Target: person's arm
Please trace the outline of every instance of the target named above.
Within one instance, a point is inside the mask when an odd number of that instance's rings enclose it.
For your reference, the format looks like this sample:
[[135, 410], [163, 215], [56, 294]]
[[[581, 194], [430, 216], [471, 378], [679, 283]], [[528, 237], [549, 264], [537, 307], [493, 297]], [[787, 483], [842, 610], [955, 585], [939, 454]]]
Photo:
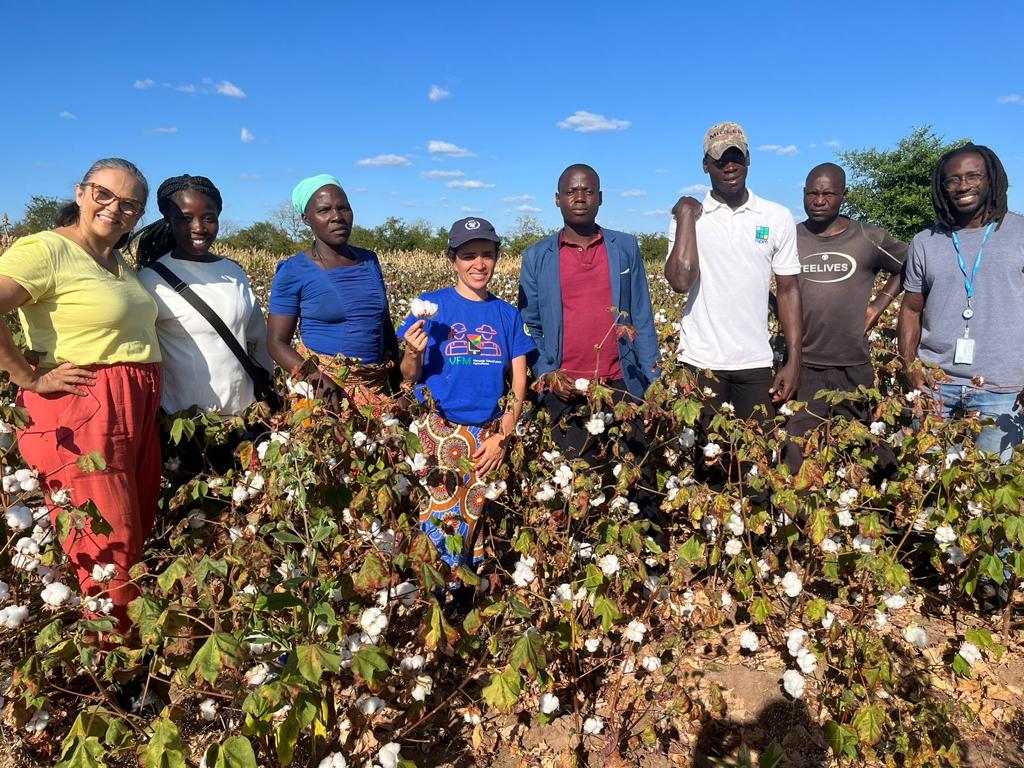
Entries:
[[776, 275], [779, 317], [782, 325], [787, 349], [787, 362], [776, 376], [770, 389], [773, 402], [778, 403], [788, 401], [797, 390], [802, 362], [803, 324], [803, 316], [798, 275]]
[[665, 277], [674, 291], [681, 293], [689, 291], [695, 283], [699, 275], [699, 261], [695, 225], [702, 212], [701, 203], [692, 197], [684, 196], [679, 199], [671, 211], [675, 220], [675, 237], [665, 265]]
[[921, 322], [925, 301], [924, 294], [907, 291], [902, 302], [897, 328], [898, 350], [909, 386], [921, 392], [929, 392], [927, 379], [919, 363], [917, 355], [921, 336]]
[[888, 306], [902, 292], [904, 281], [902, 271], [891, 274], [873, 301], [868, 304], [865, 321], [865, 332], [870, 331], [877, 323]]
[[648, 280], [643, 260], [637, 241], [633, 239], [632, 268], [630, 280], [631, 298], [630, 296], [631, 316], [628, 321], [635, 329], [637, 333], [634, 343], [641, 371], [648, 384], [660, 375], [658, 365], [660, 354], [657, 333], [655, 328]]
[[337, 384], [332, 378], [317, 367], [314, 372], [307, 374], [303, 370], [307, 361], [292, 348], [291, 341], [298, 323], [298, 318], [274, 314], [270, 314], [267, 323], [267, 348], [274, 361], [291, 374], [292, 378], [303, 377], [312, 385], [314, 398], [323, 400], [330, 409], [339, 409], [342, 394]]
[[521, 415], [527, 388], [527, 364], [525, 355], [519, 355], [512, 360], [511, 400], [502, 418], [499, 432], [491, 435], [485, 439], [473, 456], [476, 472], [481, 476], [500, 466], [506, 453], [509, 440], [515, 433], [515, 429]]
[[273, 374], [275, 363], [268, 350], [268, 340], [267, 323], [258, 299], [250, 290], [253, 305], [248, 322], [245, 329], [245, 347], [260, 366]]
[[96, 375], [93, 371], [65, 362], [51, 369], [32, 367], [14, 342], [6, 321], [6, 315], [30, 301], [31, 297], [28, 291], [12, 278], [0, 276], [0, 369], [8, 373], [12, 382], [21, 388], [38, 394], [67, 393], [85, 397], [87, 393], [83, 388], [95, 385]]
[[400, 368], [404, 382], [410, 384], [415, 384], [419, 381], [422, 371], [425, 352], [429, 341], [429, 336], [425, 329], [426, 319], [422, 318], [415, 321], [404, 334], [405, 346], [405, 352], [400, 364]]

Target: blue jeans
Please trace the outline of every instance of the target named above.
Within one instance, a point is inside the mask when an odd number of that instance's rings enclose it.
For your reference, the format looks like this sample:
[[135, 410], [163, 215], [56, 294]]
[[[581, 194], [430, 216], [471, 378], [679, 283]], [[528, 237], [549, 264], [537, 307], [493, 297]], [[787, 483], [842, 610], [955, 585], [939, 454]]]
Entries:
[[942, 418], [946, 419], [955, 416], [977, 415], [981, 420], [991, 422], [984, 426], [977, 439], [977, 450], [988, 452], [998, 452], [1003, 463], [1009, 462], [1014, 448], [1024, 442], [1024, 420], [1020, 409], [1016, 404], [1020, 392], [1004, 393], [992, 392], [966, 385], [940, 384], [936, 395]]

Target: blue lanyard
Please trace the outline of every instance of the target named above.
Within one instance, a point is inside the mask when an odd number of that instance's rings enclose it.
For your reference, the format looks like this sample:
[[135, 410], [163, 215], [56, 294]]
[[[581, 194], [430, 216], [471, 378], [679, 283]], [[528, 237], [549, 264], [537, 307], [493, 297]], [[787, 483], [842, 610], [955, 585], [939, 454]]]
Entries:
[[952, 240], [956, 253], [959, 267], [964, 276], [964, 283], [968, 301], [969, 304], [973, 297], [974, 281], [977, 275], [981, 262], [984, 247], [990, 235], [994, 228], [996, 221], [988, 223], [970, 276], [968, 276], [965, 262], [961, 253], [958, 232], [952, 232]]

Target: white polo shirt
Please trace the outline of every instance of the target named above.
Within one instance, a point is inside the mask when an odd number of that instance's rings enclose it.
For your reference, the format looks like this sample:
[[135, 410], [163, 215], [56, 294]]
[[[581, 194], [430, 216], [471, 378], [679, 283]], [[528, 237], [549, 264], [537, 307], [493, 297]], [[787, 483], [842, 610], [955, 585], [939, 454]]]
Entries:
[[[703, 212], [696, 223], [699, 275], [689, 294], [682, 320], [679, 360], [702, 369], [735, 370], [771, 367], [773, 362], [768, 325], [768, 298], [772, 275], [798, 275], [800, 270], [794, 217], [786, 207], [758, 197], [748, 190], [748, 200], [735, 210], [707, 194], [702, 204]], [[672, 216], [668, 233], [670, 254], [675, 240], [676, 222]]]

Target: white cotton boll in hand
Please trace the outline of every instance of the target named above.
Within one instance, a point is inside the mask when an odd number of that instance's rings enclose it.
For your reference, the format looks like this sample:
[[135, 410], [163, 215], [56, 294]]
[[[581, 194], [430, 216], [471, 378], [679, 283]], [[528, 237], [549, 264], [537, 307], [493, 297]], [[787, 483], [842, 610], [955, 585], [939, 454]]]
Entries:
[[556, 695], [549, 693], [544, 693], [540, 695], [539, 704], [539, 709], [542, 714], [548, 715], [557, 711], [560, 706], [560, 701]]
[[0, 628], [12, 629], [16, 629], [24, 622], [28, 615], [28, 605], [12, 605], [0, 610]]
[[439, 309], [437, 304], [428, 300], [418, 298], [414, 298], [410, 304], [410, 311], [413, 316], [417, 318], [422, 318], [429, 319], [435, 317]]
[[318, 768], [347, 768], [347, 761], [341, 752], [331, 752], [318, 763]]
[[920, 650], [924, 650], [928, 644], [928, 636], [925, 629], [917, 625], [909, 625], [904, 632], [904, 637], [906, 641]]
[[598, 735], [603, 731], [604, 725], [604, 721], [599, 717], [593, 716], [588, 718], [584, 721], [583, 728], [584, 735]]
[[786, 693], [790, 695], [793, 699], [799, 699], [803, 698], [805, 691], [805, 681], [803, 675], [797, 670], [787, 670], [783, 676], [783, 687]]
[[390, 742], [382, 747], [378, 753], [378, 758], [381, 768], [397, 768], [400, 760], [400, 745], [396, 742]]
[[360, 712], [365, 715], [371, 715], [375, 714], [384, 708], [385, 704], [383, 700], [378, 697], [370, 695], [366, 695], [357, 700], [356, 705]]
[[211, 698], [207, 698], [199, 704], [199, 712], [202, 718], [207, 721], [213, 721], [217, 716], [217, 709], [216, 702]]
[[717, 443], [709, 442], [703, 449], [703, 455], [709, 459], [714, 459], [722, 453], [722, 448]]
[[625, 631], [624, 636], [627, 640], [638, 643], [643, 641], [644, 636], [647, 631], [647, 627], [641, 620], [632, 620], [627, 627]]
[[790, 598], [794, 598], [800, 594], [802, 590], [802, 581], [799, 575], [792, 571], [788, 571], [781, 581], [781, 585], [785, 594]]
[[66, 603], [71, 598], [71, 589], [67, 586], [60, 582], [55, 582], [46, 586], [42, 591], [40, 596], [45, 604], [52, 608], [58, 608]]
[[662, 667], [662, 662], [660, 658], [656, 656], [644, 656], [641, 663], [644, 669], [651, 673], [657, 672]]
[[749, 651], [752, 653], [759, 651], [759, 639], [757, 635], [754, 631], [747, 629], [740, 636], [739, 642], [742, 649]]
[[620, 567], [619, 558], [614, 554], [605, 554], [598, 559], [597, 563], [602, 572], [607, 576], [613, 576], [619, 571]]
[[365, 609], [360, 617], [359, 622], [362, 629], [370, 638], [375, 640], [381, 635], [388, 625], [388, 619], [386, 614], [379, 608], [375, 607]]
[[20, 504], [14, 504], [5, 511], [5, 521], [9, 530], [14, 531], [20, 531], [25, 530], [33, 525], [33, 516], [32, 512], [27, 506]]

